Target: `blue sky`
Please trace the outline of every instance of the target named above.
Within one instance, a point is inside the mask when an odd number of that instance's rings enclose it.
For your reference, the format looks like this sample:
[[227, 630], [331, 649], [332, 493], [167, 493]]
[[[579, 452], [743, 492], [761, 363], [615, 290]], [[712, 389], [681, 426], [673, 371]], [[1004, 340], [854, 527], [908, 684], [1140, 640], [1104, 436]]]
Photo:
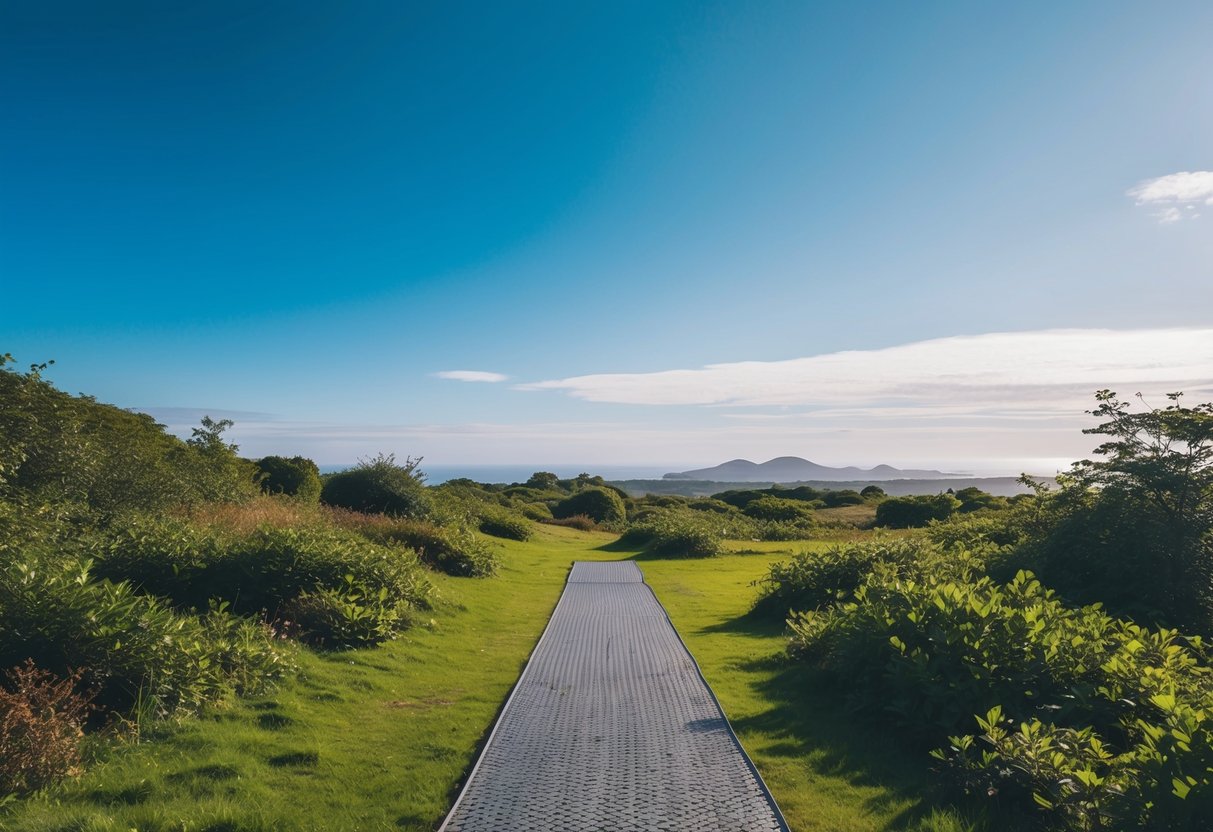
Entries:
[[[333, 464], [382, 450], [424, 455], [430, 463], [698, 464], [796, 453], [828, 464], [906, 463], [988, 471], [1053, 468], [1089, 451], [1082, 412], [1095, 388], [1213, 397], [1213, 7], [1203, 3], [790, 3], [430, 4], [50, 2], [0, 6], [0, 347], [22, 362], [56, 359], [52, 378], [65, 389], [148, 411], [182, 432], [203, 412], [234, 417], [234, 435], [248, 454], [303, 453]], [[493, 382], [439, 377], [450, 370], [501, 375]], [[690, 371], [669, 394], [669, 371]]]

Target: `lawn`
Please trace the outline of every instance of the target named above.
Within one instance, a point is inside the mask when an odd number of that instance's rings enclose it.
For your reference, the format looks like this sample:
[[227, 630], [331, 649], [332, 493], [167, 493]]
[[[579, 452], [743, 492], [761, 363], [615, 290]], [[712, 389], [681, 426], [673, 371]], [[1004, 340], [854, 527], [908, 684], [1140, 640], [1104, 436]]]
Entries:
[[302, 651], [301, 673], [271, 696], [234, 703], [200, 718], [163, 729], [145, 742], [103, 750], [109, 758], [82, 777], [25, 804], [0, 823], [11, 830], [242, 830], [432, 830], [445, 814], [463, 776], [557, 602], [571, 562], [578, 559], [617, 559], [621, 555], [597, 550], [612, 536], [541, 526], [529, 543], [502, 541], [503, 570], [491, 580], [433, 576], [443, 597], [431, 623], [381, 647], [327, 654]]
[[[301, 673], [270, 696], [231, 703], [197, 719], [157, 729], [141, 743], [97, 743], [101, 756], [85, 775], [17, 807], [0, 825], [12, 830], [382, 830], [432, 830], [441, 820], [556, 603], [572, 560], [630, 558], [611, 544], [611, 536], [540, 525], [529, 543], [501, 541], [504, 569], [492, 579], [435, 578], [443, 598], [431, 622], [382, 647], [334, 653], [300, 652]], [[925, 755], [891, 749], [882, 734], [851, 721], [812, 674], [783, 662], [782, 622], [751, 620], [745, 615], [756, 590], [752, 585], [772, 561], [817, 543], [737, 543], [732, 548], [751, 552], [708, 560], [642, 559], [641, 568], [704, 671], [794, 830], [955, 830], [968, 828], [947, 814], [932, 815], [922, 797], [931, 791]]]
[[784, 661], [783, 622], [746, 615], [758, 589], [752, 584], [765, 574], [769, 564], [796, 552], [830, 545], [825, 542], [730, 544], [746, 552], [707, 560], [641, 560], [642, 570], [720, 701], [742, 743], [754, 761], [793, 830], [844, 832], [895, 830], [949, 832], [974, 828], [953, 811], [931, 808], [932, 781], [926, 753], [890, 747], [887, 734], [851, 718], [837, 702], [826, 683], [807, 668]]

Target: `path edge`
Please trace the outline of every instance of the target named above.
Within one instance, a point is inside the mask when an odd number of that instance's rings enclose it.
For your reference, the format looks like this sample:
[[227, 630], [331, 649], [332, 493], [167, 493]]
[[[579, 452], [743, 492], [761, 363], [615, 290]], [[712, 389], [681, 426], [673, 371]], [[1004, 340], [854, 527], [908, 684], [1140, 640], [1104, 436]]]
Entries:
[[643, 584], [653, 597], [690, 661], [703, 685], [722, 717], [731, 739], [768, 801], [782, 832], [791, 832], [778, 804], [765, 781], [734, 731], [731, 721], [709, 682], [704, 675], [700, 666], [654, 590], [643, 577], [643, 570], [641, 570]]
[[448, 825], [458, 809], [487, 754], [496, 734], [533, 664], [533, 659], [547, 637], [560, 605], [564, 603], [568, 580], [576, 563], [570, 566], [566, 576], [566, 582], [562, 587], [560, 596], [549, 617], [542, 633], [527, 657], [526, 662], [498, 715], [476, 761], [468, 775], [454, 802], [436, 832], [446, 832]]

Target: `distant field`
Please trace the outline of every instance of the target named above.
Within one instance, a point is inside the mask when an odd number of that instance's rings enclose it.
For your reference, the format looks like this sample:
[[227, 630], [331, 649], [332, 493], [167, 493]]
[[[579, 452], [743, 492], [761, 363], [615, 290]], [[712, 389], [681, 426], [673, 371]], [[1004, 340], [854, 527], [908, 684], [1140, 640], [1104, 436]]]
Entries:
[[[708, 496], [730, 490], [756, 490], [779, 486], [790, 488], [804, 486], [825, 490], [861, 489], [869, 485], [877, 485], [891, 496], [900, 496], [942, 493], [950, 488], [954, 490], [973, 487], [997, 496], [1010, 496], [1031, 491], [1013, 477], [988, 477], [982, 478], [929, 479], [836, 481], [807, 481], [788, 483], [758, 482], [713, 482], [709, 481], [640, 479], [614, 480], [609, 483], [635, 497], [651, 494], [695, 497]], [[1051, 485], [1057, 484], [1052, 478], [1042, 477], [1041, 481]]]

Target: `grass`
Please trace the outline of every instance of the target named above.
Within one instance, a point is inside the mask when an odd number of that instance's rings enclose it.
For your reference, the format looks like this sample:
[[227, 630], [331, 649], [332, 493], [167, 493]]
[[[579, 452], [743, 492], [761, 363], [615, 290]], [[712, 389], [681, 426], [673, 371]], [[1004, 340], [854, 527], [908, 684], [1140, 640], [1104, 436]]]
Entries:
[[903, 830], [918, 832], [959, 832], [980, 827], [951, 810], [932, 807], [932, 781], [925, 752], [891, 747], [886, 733], [852, 719], [837, 702], [825, 681], [808, 668], [784, 661], [784, 622], [747, 615], [757, 589], [750, 584], [765, 574], [769, 564], [794, 552], [831, 545], [820, 542], [731, 544], [749, 553], [733, 554], [705, 561], [645, 560], [642, 569], [701, 668], [793, 830], [843, 832]]
[[[104, 758], [82, 777], [22, 803], [0, 820], [0, 828], [23, 831], [254, 832], [258, 830], [433, 830], [441, 820], [556, 603], [572, 560], [617, 560], [634, 556], [612, 544], [614, 536], [538, 524], [530, 542], [500, 541], [503, 569], [490, 580], [433, 576], [443, 597], [431, 623], [381, 647], [326, 654], [302, 650], [301, 673], [269, 697], [233, 702], [198, 719], [155, 729], [150, 741], [134, 744], [97, 743]], [[646, 559], [641, 568], [695, 656], [794, 830], [912, 830], [916, 832], [957, 832], [971, 828], [950, 812], [932, 812], [927, 797], [931, 784], [924, 754], [891, 748], [883, 734], [851, 721], [812, 673], [784, 662], [782, 622], [747, 618], [756, 580], [772, 561], [823, 543], [730, 543], [736, 553], [708, 560]]]
[[121, 746], [101, 745], [107, 759], [80, 778], [21, 804], [0, 826], [12, 830], [114, 830], [148, 832], [175, 830], [432, 830], [445, 814], [462, 778], [555, 606], [573, 559], [617, 559], [620, 555], [597, 551], [612, 536], [543, 526], [528, 543], [501, 541], [503, 568], [493, 579], [433, 578], [443, 596], [432, 625], [408, 631], [403, 638], [376, 648], [324, 654], [303, 650], [300, 674], [269, 697], [237, 702], [192, 721], [157, 729], [151, 741]]

